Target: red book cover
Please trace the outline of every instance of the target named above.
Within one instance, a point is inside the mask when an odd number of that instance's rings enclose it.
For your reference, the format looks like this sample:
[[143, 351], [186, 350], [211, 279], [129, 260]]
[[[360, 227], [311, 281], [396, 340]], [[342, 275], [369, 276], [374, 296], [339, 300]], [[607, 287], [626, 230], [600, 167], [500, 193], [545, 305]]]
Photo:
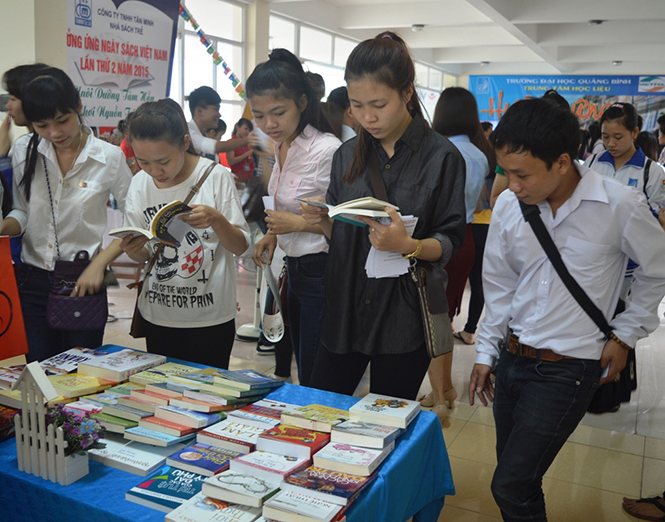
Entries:
[[287, 445], [296, 446], [300, 448], [295, 450], [295, 454], [288, 453], [289, 455], [302, 458], [301, 455], [305, 455], [303, 448], [306, 448], [306, 459], [309, 458], [330, 442], [330, 434], [280, 424], [260, 435], [257, 449], [283, 454], [288, 454], [280, 451], [280, 447], [286, 451], [290, 451]]
[[133, 390], [130, 392], [131, 396], [160, 405], [168, 405], [171, 397], [151, 391], [147, 390]]
[[163, 419], [152, 416], [140, 420], [139, 423], [140, 426], [148, 429], [152, 429], [177, 436], [183, 436], [197, 431], [197, 428], [192, 428]]

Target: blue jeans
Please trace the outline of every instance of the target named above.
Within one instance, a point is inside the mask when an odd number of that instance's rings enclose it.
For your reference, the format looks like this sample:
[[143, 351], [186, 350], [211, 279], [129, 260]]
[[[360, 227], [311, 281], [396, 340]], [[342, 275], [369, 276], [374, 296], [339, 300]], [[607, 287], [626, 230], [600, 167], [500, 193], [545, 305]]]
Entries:
[[289, 324], [293, 349], [296, 355], [298, 369], [299, 383], [304, 386], [308, 386], [313, 369], [317, 351], [320, 344], [326, 305], [324, 286], [324, 278], [327, 256], [326, 252], [298, 257], [287, 257], [288, 286], [287, 301]]
[[81, 347], [96, 348], [102, 345], [104, 333], [104, 329], [91, 331], [52, 330], [47, 324], [46, 313], [48, 296], [52, 288], [53, 276], [52, 272], [23, 263], [20, 268], [18, 280], [18, 289], [28, 342], [29, 352], [26, 356], [28, 362], [43, 360], [74, 347]]
[[542, 484], [542, 478], [566, 440], [575, 429], [586, 412], [589, 403], [598, 386], [601, 373], [600, 361], [583, 359], [566, 359], [556, 362], [550, 362], [516, 356], [503, 349], [497, 368], [496, 391], [493, 408], [496, 426], [496, 437], [497, 465], [491, 486], [494, 497], [505, 521], [547, 521]]

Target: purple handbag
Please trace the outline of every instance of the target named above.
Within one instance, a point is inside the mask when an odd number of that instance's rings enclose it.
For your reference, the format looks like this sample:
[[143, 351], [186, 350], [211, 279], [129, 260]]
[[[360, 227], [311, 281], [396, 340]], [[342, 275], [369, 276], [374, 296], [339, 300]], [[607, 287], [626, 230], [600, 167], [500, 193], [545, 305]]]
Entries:
[[[56, 231], [55, 236], [55, 241], [58, 258], [55, 263], [53, 275], [53, 283], [51, 291], [48, 297], [46, 315], [48, 326], [53, 329], [62, 330], [103, 330], [108, 318], [108, 304], [105, 284], [98, 294], [72, 297], [71, 295], [79, 278], [89, 263], [89, 253], [84, 250], [77, 252], [73, 261], [67, 261], [60, 259], [60, 250]], [[42, 156], [44, 166], [54, 228], [56, 223], [53, 202], [46, 161], [44, 156]]]
[[108, 302], [105, 287], [98, 294], [79, 297], [70, 297], [78, 279], [89, 263], [89, 255], [87, 251], [81, 249], [76, 255], [74, 261], [56, 260], [53, 276], [53, 285], [47, 301], [47, 322], [50, 328], [61, 330], [101, 330], [105, 327], [108, 316]]

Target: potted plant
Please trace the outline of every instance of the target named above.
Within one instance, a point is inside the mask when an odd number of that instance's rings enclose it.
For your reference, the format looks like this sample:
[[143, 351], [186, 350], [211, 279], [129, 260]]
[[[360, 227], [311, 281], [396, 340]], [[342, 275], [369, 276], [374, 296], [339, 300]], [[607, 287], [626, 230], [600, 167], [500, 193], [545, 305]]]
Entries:
[[89, 473], [87, 450], [94, 448], [104, 448], [105, 444], [99, 441], [105, 437], [105, 428], [95, 419], [90, 418], [90, 413], [80, 413], [67, 409], [62, 403], [47, 409], [45, 416], [46, 425], [52, 424], [55, 429], [61, 428], [63, 437], [66, 444], [64, 452], [65, 457], [63, 466], [58, 468], [58, 482], [63, 485], [68, 485]]

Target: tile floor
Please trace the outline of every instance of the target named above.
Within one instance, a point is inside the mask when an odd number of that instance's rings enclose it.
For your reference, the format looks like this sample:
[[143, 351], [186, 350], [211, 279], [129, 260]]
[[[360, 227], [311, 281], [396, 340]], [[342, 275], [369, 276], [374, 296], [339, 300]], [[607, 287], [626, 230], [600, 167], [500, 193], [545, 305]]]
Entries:
[[[665, 325], [661, 325], [655, 333], [638, 344], [638, 377], [640, 385], [631, 402], [613, 414], [587, 416], [568, 441], [544, 478], [544, 487], [549, 517], [552, 522], [607, 522], [637, 520], [622, 512], [621, 503], [622, 496], [636, 497], [660, 495], [665, 486], [665, 384], [661, 385], [658, 370], [665, 370]], [[457, 494], [448, 498], [439, 520], [449, 522], [486, 522], [501, 519], [489, 488], [495, 465], [493, 419], [491, 410], [480, 405], [470, 406], [465, 392], [475, 356], [474, 347], [459, 344], [455, 346], [453, 376], [455, 386], [460, 396], [442, 431], [449, 453]], [[133, 339], [127, 334], [134, 306], [135, 293], [125, 288], [126, 280], [121, 280], [121, 287], [109, 290], [110, 312], [118, 320], [108, 324], [104, 342], [145, 350], [145, 341]], [[256, 273], [250, 258], [237, 260], [239, 310], [236, 325], [251, 324], [253, 320]], [[269, 373], [274, 370], [274, 357], [257, 355], [254, 342], [236, 340], [231, 359], [231, 369], [252, 368]], [[361, 396], [369, 391], [367, 374], [355, 394]], [[459, 329], [463, 328], [465, 317], [457, 317], [454, 324]], [[420, 388], [423, 394], [431, 390], [427, 381]]]

